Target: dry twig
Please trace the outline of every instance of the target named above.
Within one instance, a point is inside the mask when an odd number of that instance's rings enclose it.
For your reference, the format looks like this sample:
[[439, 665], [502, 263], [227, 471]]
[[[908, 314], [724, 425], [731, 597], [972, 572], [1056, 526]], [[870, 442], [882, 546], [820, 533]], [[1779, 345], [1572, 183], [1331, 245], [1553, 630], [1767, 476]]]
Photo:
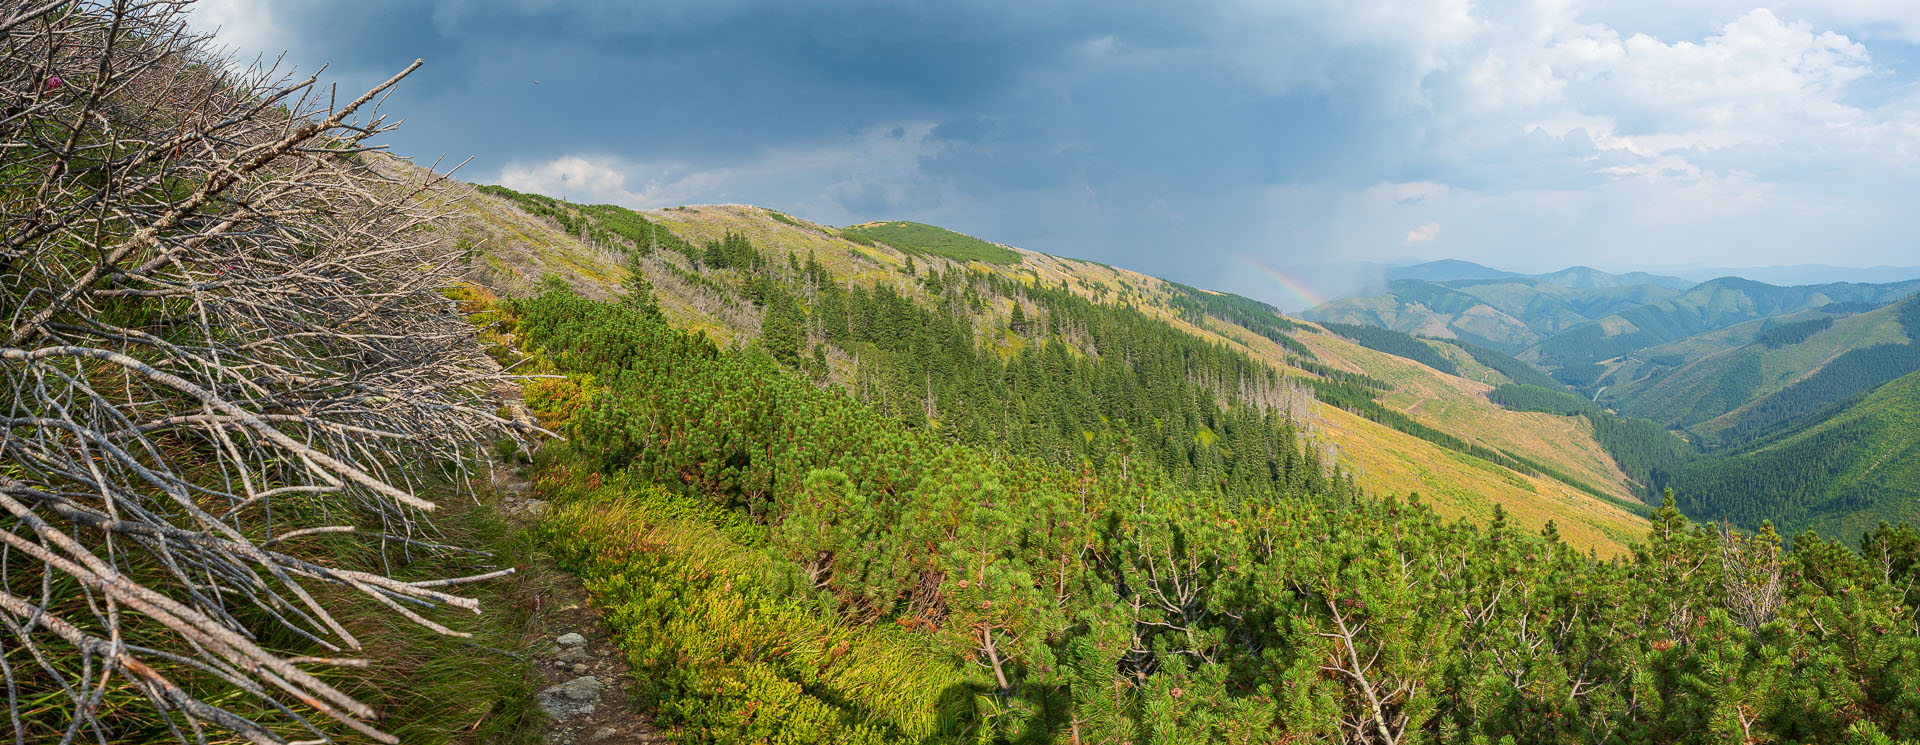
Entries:
[[[365, 663], [267, 648], [259, 639], [273, 625], [328, 651], [360, 649], [360, 643], [307, 588], [313, 582], [345, 586], [437, 632], [460, 635], [424, 615], [437, 606], [478, 609], [474, 601], [438, 590], [460, 580], [409, 582], [329, 564], [323, 541], [358, 541], [372, 552], [417, 550], [431, 503], [417, 494], [418, 476], [436, 469], [459, 481], [482, 444], [510, 430], [485, 401], [493, 376], [463, 320], [440, 293], [460, 263], [414, 195], [362, 164], [374, 136], [391, 129], [376, 105], [416, 64], [364, 94], [344, 101], [312, 78], [293, 79], [268, 66], [231, 65], [181, 24], [187, 0], [120, 0], [82, 3], [0, 0], [0, 513], [0, 670], [17, 732], [23, 707], [52, 693], [71, 720], [61, 741], [113, 739], [102, 710], [114, 685], [143, 695], [181, 741], [206, 741], [209, 726], [259, 742], [331, 738], [318, 715], [383, 742], [394, 741], [368, 723], [376, 712], [313, 675], [314, 666]], [[208, 696], [209, 682], [248, 694]]]

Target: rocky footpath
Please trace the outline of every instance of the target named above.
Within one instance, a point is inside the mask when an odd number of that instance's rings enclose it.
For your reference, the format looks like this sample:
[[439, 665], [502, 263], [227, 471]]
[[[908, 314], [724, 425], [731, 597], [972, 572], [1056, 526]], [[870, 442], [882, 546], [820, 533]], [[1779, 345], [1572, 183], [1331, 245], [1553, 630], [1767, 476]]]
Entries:
[[[549, 720], [546, 740], [553, 745], [638, 745], [670, 742], [656, 731], [631, 690], [633, 680], [628, 662], [597, 615], [587, 605], [586, 594], [578, 579], [560, 572], [565, 578], [539, 599], [535, 622], [545, 641], [535, 647], [538, 701]], [[528, 525], [537, 522], [547, 503], [532, 496], [531, 485], [514, 465], [496, 463], [495, 488], [502, 497], [502, 510], [510, 519]]]

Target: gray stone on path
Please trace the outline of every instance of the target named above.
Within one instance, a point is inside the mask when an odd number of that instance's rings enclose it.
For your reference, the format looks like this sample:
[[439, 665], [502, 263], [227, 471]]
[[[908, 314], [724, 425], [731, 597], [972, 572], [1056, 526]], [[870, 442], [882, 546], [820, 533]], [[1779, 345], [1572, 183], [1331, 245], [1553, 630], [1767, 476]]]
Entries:
[[612, 738], [617, 732], [611, 727], [601, 727], [594, 732], [587, 738], [587, 742], [592, 743], [598, 743]]
[[578, 647], [583, 645], [587, 642], [584, 636], [576, 632], [570, 632], [560, 636], [556, 640], [557, 644], [562, 647]]
[[558, 719], [581, 714], [589, 714], [594, 711], [603, 686], [600, 680], [594, 676], [584, 676], [542, 690], [538, 696], [540, 704], [550, 717]]

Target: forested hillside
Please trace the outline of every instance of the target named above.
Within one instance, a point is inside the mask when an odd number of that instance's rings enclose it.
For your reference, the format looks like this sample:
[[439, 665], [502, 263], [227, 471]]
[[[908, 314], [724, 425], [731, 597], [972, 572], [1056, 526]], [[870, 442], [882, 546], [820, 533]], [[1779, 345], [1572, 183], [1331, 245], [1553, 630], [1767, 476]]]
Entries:
[[1678, 469], [1671, 483], [1691, 513], [1753, 526], [1767, 519], [1779, 525], [1816, 529], [1825, 534], [1850, 538], [1872, 528], [1881, 521], [1910, 522], [1920, 516], [1920, 372], [1915, 372], [1851, 398], [1845, 403], [1797, 420], [1798, 428], [1729, 449]]
[[[1580, 416], [1644, 500], [1670, 486], [1677, 491], [1681, 508], [1700, 520], [1728, 520], [1752, 530], [1768, 519], [1791, 531], [1813, 526], [1851, 538], [1882, 519], [1907, 520], [1920, 491], [1900, 468], [1906, 456], [1887, 450], [1909, 430], [1898, 419], [1899, 388], [1890, 382], [1920, 370], [1920, 306], [1914, 282], [1779, 287], [1729, 277], [1706, 283], [1662, 301], [1627, 308], [1553, 335], [1521, 354], [1552, 374], [1468, 340], [1474, 335], [1447, 330], [1443, 335], [1476, 363], [1501, 373], [1489, 400], [1517, 411]], [[1395, 297], [1420, 299], [1423, 308], [1467, 315], [1478, 306], [1466, 288], [1514, 285], [1515, 277], [1403, 286]], [[1393, 323], [1378, 315], [1375, 326], [1326, 325], [1367, 345], [1419, 360], [1432, 356], [1419, 342], [1378, 326]], [[1359, 301], [1342, 301], [1319, 310], [1324, 312]], [[1428, 361], [1441, 370], [1458, 364]]]
[[1672, 427], [1687, 429], [1704, 442], [1717, 446], [1738, 445], [1780, 430], [1796, 420], [1856, 396], [1920, 368], [1920, 347], [1909, 340], [1920, 336], [1920, 302], [1910, 299], [1863, 313], [1845, 315], [1825, 310], [1801, 319], [1760, 325], [1751, 331], [1751, 342], [1712, 353], [1677, 368], [1648, 372], [1642, 379], [1613, 385], [1602, 400], [1617, 401], [1622, 412], [1653, 418]]
[[[1502, 375], [1475, 382], [1369, 349], [1280, 315], [1262, 303], [1173, 284], [1120, 269], [1021, 251], [1017, 260], [960, 262], [914, 242], [905, 250], [864, 234], [876, 225], [841, 230], [753, 207], [691, 207], [633, 213], [611, 207], [584, 207], [488, 186], [461, 205], [460, 234], [478, 247], [477, 279], [499, 286], [534, 292], [541, 274], [551, 274], [586, 294], [606, 297], [636, 271], [654, 289], [667, 319], [730, 344], [757, 343], [820, 383], [838, 385], [878, 408], [969, 442], [1034, 443], [1031, 452], [1061, 463], [1083, 456], [1111, 431], [1128, 430], [1131, 440], [1165, 463], [1184, 462], [1210, 479], [1237, 469], [1235, 439], [1260, 436], [1230, 410], [1245, 405], [1295, 416], [1324, 461], [1337, 462], [1368, 487], [1394, 493], [1423, 492], [1444, 515], [1488, 518], [1497, 504], [1534, 529], [1555, 519], [1571, 543], [1613, 553], [1638, 531], [1635, 490], [1579, 418], [1506, 411], [1485, 398]], [[906, 226], [893, 239], [948, 241], [978, 249], [989, 244], [928, 226]], [[608, 210], [625, 212], [624, 223], [602, 220]]]
[[[1260, 302], [902, 220], [837, 228], [741, 204], [639, 210], [461, 183], [382, 152], [380, 103], [421, 61], [352, 97], [262, 63], [237, 65], [181, 13], [191, 0], [0, 3], [0, 538], [0, 742], [116, 745], [388, 743], [783, 745], [1572, 745], [1920, 744], [1920, 393], [1920, 284], [1767, 289], [1726, 281], [1670, 297], [1669, 278], [1586, 269], [1523, 278], [1456, 261], [1412, 270], [1457, 281], [1408, 284], [1395, 300], [1444, 322], [1434, 338], [1363, 323], [1297, 321]], [[1559, 380], [1467, 329], [1471, 317], [1542, 336]], [[1631, 364], [1592, 354], [1704, 327]]]

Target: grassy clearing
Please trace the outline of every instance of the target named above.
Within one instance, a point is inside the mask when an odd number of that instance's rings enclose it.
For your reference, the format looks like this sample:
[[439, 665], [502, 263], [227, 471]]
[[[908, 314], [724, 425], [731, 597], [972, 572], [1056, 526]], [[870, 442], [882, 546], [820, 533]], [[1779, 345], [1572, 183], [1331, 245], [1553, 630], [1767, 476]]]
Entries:
[[[1505, 410], [1488, 400], [1488, 385], [1460, 377], [1436, 374], [1429, 368], [1397, 356], [1371, 350], [1331, 334], [1304, 335], [1301, 340], [1322, 358], [1332, 360], [1335, 367], [1363, 372], [1392, 384], [1395, 390], [1382, 399], [1388, 407], [1402, 411], [1430, 427], [1547, 465], [1620, 500], [1634, 500], [1626, 475], [1599, 444], [1583, 418]], [[1267, 345], [1278, 356], [1278, 347]]]
[[1516, 524], [1537, 532], [1550, 520], [1556, 523], [1568, 544], [1606, 556], [1624, 555], [1628, 544], [1644, 536], [1646, 521], [1625, 510], [1550, 479], [1518, 474], [1469, 457], [1454, 458], [1455, 454], [1431, 443], [1330, 406], [1322, 405], [1320, 435], [1326, 443], [1337, 447], [1340, 466], [1356, 473], [1360, 482], [1377, 495], [1404, 495], [1417, 492], [1443, 517], [1483, 520], [1491, 516], [1493, 506], [1500, 505]]

